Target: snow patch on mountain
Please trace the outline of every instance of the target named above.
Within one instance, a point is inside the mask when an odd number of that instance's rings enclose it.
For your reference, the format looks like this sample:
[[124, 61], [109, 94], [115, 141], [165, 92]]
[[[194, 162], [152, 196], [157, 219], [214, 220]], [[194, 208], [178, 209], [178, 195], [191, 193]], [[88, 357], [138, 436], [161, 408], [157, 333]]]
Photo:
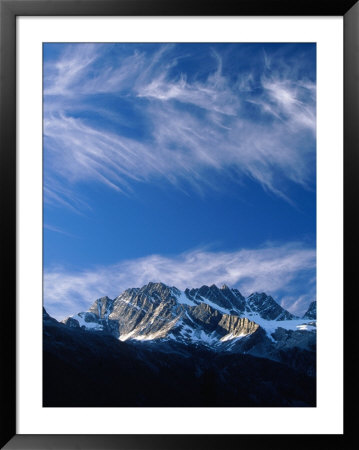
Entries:
[[280, 320], [267, 320], [262, 318], [258, 313], [251, 312], [246, 314], [246, 317], [252, 321], [253, 321], [263, 328], [269, 336], [273, 333], [279, 328], [283, 328], [287, 330], [291, 330], [295, 331], [298, 330], [302, 330], [315, 331], [316, 327], [312, 320], [306, 319], [302, 319]]
[[202, 302], [209, 305], [210, 306], [223, 314], [227, 314], [229, 315], [231, 314], [231, 310], [224, 308], [220, 306], [214, 302], [205, 297], [199, 297], [201, 301]]
[[220, 341], [223, 342], [229, 341], [235, 339], [240, 339], [248, 335], [247, 334], [243, 333], [236, 335], [232, 334], [234, 333], [229, 333], [221, 338]]
[[94, 330], [101, 331], [103, 330], [103, 326], [95, 322], [89, 322], [85, 320], [86, 314], [89, 314], [85, 312], [82, 312], [72, 316], [71, 317], [78, 322], [80, 327], [84, 327], [86, 329], [96, 331]]
[[197, 306], [197, 304], [195, 302], [188, 298], [185, 292], [181, 291], [176, 288], [172, 288], [173, 295], [176, 297], [178, 303], [181, 304], [191, 306]]

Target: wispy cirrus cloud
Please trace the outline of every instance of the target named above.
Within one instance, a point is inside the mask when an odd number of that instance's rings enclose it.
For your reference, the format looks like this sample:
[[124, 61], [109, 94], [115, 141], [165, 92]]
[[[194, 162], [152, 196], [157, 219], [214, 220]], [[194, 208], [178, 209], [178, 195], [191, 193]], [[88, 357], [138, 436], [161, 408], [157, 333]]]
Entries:
[[191, 82], [187, 81], [186, 75], [181, 73], [179, 79], [169, 79], [167, 72], [161, 72], [157, 77], [155, 76], [137, 86], [138, 96], [150, 99], [155, 99], [166, 102], [175, 100], [184, 104], [194, 105], [205, 110], [231, 116], [237, 115], [240, 107], [240, 98], [236, 95], [227, 78], [222, 73], [222, 62], [221, 58], [216, 52], [212, 52], [218, 64], [214, 72], [209, 74], [205, 81], [196, 81]]
[[230, 252], [213, 252], [201, 249], [194, 250], [175, 256], [152, 255], [122, 262], [108, 266], [102, 266], [75, 273], [58, 267], [44, 272], [44, 303], [50, 314], [60, 318], [88, 308], [96, 298], [107, 295], [113, 298], [126, 289], [132, 287], [139, 287], [151, 281], [161, 281], [171, 286], [174, 285], [181, 289], [213, 284], [221, 285], [225, 283], [232, 287], [237, 287], [245, 296], [254, 291], [265, 291], [294, 312], [300, 314], [304, 313], [310, 301], [315, 300], [315, 270], [316, 254], [314, 249], [304, 247], [296, 242], [285, 245], [255, 249], [246, 249]]
[[73, 95], [75, 87], [81, 85], [81, 82], [86, 75], [87, 71], [96, 60], [98, 58], [101, 47], [95, 44], [90, 44], [80, 45], [72, 44], [67, 47], [60, 58], [51, 64], [45, 63], [44, 72], [44, 87], [45, 85], [44, 95]]
[[[202, 194], [212, 186], [208, 181], [208, 171], [215, 171], [235, 180], [251, 179], [259, 183], [268, 191], [290, 202], [287, 192], [288, 183], [294, 183], [306, 188], [312, 187], [315, 167], [315, 83], [300, 75], [300, 68], [281, 62], [280, 71], [272, 59], [258, 65], [250, 72], [243, 72], [234, 80], [225, 69], [227, 62], [213, 49], [206, 60], [207, 68], [200, 74], [190, 74], [179, 66], [175, 45], [160, 45], [150, 52], [147, 47], [127, 46], [124, 51], [117, 51], [120, 47], [96, 44], [90, 45], [75, 44], [67, 47], [57, 60], [45, 65], [45, 106], [44, 129], [45, 155], [45, 188], [52, 194], [44, 198], [53, 204], [57, 196], [63, 199], [62, 204], [84, 202], [74, 188], [80, 183], [97, 182], [128, 196], [138, 183], [164, 181], [180, 187], [190, 184]], [[108, 95], [113, 95], [111, 106], [106, 112], [101, 99]], [[93, 100], [90, 109], [97, 115], [96, 121], [87, 118], [89, 99]], [[72, 195], [66, 195], [58, 187], [67, 184]], [[182, 57], [191, 61], [190, 52]]]

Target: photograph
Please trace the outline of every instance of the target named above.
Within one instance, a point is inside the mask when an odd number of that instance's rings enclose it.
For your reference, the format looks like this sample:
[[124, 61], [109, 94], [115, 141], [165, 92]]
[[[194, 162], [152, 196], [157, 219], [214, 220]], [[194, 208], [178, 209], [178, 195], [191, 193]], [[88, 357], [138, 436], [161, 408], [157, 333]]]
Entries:
[[0, 142], [1, 170], [4, 302], [1, 348], [2, 363], [0, 449], [158, 450], [264, 448], [351, 448], [357, 417], [351, 413], [357, 375], [357, 341], [353, 336], [356, 304], [352, 286], [356, 260], [359, 116], [359, 0], [290, 3], [283, 1], [210, 2], [151, 0], [0, 0]]
[[44, 42], [42, 47], [43, 79], [43, 310], [43, 407], [276, 407], [297, 408], [317, 406], [316, 237], [317, 216], [316, 135], [317, 45], [310, 42], [98, 43]]

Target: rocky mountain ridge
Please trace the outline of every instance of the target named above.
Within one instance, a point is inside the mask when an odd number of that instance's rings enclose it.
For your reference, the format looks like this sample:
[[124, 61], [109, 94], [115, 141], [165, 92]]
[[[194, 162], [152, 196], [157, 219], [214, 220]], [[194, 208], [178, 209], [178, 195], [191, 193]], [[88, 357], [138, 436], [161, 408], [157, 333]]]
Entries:
[[[224, 284], [220, 289], [215, 285], [181, 291], [175, 287], [170, 287], [162, 283], [151, 283], [139, 288], [132, 288], [126, 290], [114, 299], [103, 297], [96, 300], [88, 310], [67, 318], [63, 322], [66, 326], [104, 334], [109, 334], [121, 341], [139, 341], [151, 344], [157, 343], [180, 344], [205, 347], [217, 351], [245, 353], [280, 361], [288, 358], [289, 353], [299, 351], [312, 355], [304, 365], [310, 373], [316, 369], [313, 358], [316, 342], [315, 301], [311, 304], [306, 314], [301, 318], [295, 316], [280, 306], [272, 297], [262, 293], [255, 293], [246, 298], [236, 289], [231, 289]], [[290, 362], [295, 365], [300, 362]]]

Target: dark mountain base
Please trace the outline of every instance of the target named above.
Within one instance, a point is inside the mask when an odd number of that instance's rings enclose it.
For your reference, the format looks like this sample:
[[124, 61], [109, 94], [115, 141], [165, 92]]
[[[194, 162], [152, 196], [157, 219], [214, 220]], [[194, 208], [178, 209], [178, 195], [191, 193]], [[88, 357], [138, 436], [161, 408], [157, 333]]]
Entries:
[[52, 321], [44, 321], [43, 359], [43, 406], [48, 407], [222, 407], [313, 407], [316, 403], [316, 380], [298, 372], [285, 365], [263, 358], [257, 358], [249, 355], [213, 352], [199, 347], [150, 343], [124, 343], [111, 336], [89, 332], [78, 328], [73, 329]]

